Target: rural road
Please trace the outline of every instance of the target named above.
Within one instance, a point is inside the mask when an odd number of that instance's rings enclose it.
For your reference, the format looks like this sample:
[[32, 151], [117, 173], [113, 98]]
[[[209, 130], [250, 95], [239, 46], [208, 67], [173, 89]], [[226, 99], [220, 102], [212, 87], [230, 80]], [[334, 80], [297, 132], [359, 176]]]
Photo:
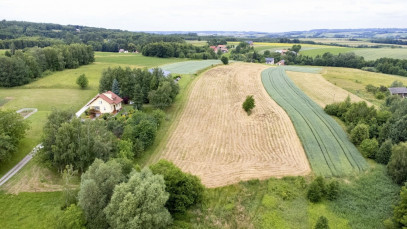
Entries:
[[[30, 161], [37, 152], [38, 150], [42, 148], [42, 143], [39, 144], [33, 148], [33, 150], [25, 157], [15, 166], [2, 177], [0, 179], [0, 186], [1, 186], [5, 183], [12, 177], [22, 168]], [[88, 109], [88, 106], [86, 105], [80, 109], [75, 115], [78, 117], [87, 109]], [[34, 110], [34, 111], [29, 114], [23, 118], [25, 119], [27, 118], [39, 110], [35, 109]], [[19, 110], [16, 112], [19, 113], [25, 110], [27, 108], [24, 108]], [[91, 100], [87, 103], [85, 104], [88, 104]], [[32, 109], [34, 108], [29, 108]]]

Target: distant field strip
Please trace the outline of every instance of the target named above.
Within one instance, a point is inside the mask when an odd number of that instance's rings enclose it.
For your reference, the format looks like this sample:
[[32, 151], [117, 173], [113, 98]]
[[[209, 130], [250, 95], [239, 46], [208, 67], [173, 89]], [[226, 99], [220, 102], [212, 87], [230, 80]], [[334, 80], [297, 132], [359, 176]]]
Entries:
[[[189, 172], [200, 177], [204, 185], [208, 187], [217, 187], [252, 179], [265, 179], [272, 176], [276, 177], [306, 175], [311, 171], [306, 155], [292, 123], [285, 111], [268, 95], [262, 84], [260, 74], [267, 66], [256, 64], [238, 63], [216, 67], [204, 73], [198, 80], [192, 90], [179, 122], [170, 136], [166, 146], [159, 157], [172, 161], [184, 171]], [[249, 117], [242, 108], [242, 104], [247, 95], [253, 95], [257, 105]]]
[[326, 176], [340, 176], [362, 171], [367, 168], [367, 163], [352, 143], [348, 139], [346, 134], [336, 121], [328, 115], [314, 102], [301, 91], [286, 75], [283, 68], [270, 68], [262, 71], [262, 81], [264, 86], [269, 94], [287, 113], [290, 117], [300, 138], [312, 168], [316, 174]]
[[163, 69], [169, 71], [174, 74], [174, 73], [181, 74], [193, 74], [202, 69], [204, 69], [212, 65], [217, 65], [223, 63], [219, 60], [202, 60], [198, 61], [187, 61], [170, 64], [159, 66]]

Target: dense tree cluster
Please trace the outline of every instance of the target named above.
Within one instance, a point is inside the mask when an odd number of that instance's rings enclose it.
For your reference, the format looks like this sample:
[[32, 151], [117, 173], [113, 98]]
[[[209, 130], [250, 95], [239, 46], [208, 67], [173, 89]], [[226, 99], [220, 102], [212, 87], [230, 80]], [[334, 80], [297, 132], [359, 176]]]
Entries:
[[121, 163], [119, 159], [112, 159], [106, 162], [96, 159], [89, 168], [82, 176], [78, 198], [78, 205], [83, 211], [82, 215], [74, 204], [66, 210], [63, 219], [71, 216], [70, 211], [75, 209], [74, 213], [79, 219], [84, 218], [84, 220], [76, 223], [79, 225], [84, 225], [88, 228], [165, 228], [172, 224], [172, 218], [170, 214], [184, 214], [188, 208], [201, 202], [204, 188], [199, 179], [195, 176], [184, 173], [172, 163], [163, 160], [151, 166], [151, 170], [147, 167], [141, 170], [137, 170], [133, 168], [125, 169], [127, 163]]
[[334, 200], [338, 197], [339, 193], [339, 182], [335, 180], [333, 180], [328, 184], [326, 184], [324, 178], [320, 177], [317, 177], [316, 179], [312, 181], [307, 192], [307, 197], [310, 201], [315, 203], [319, 202], [324, 198], [325, 198], [329, 200]]
[[22, 116], [14, 111], [0, 110], [0, 162], [3, 162], [11, 157], [13, 153], [15, 153], [17, 149], [19, 143], [25, 135], [26, 131], [29, 127], [25, 120], [24, 121]]
[[134, 102], [136, 109], [141, 109], [143, 103], [150, 103], [154, 106], [161, 109], [170, 106], [179, 91], [179, 85], [174, 81], [170, 75], [164, 76], [162, 69], [154, 69], [151, 71], [139, 69], [135, 69], [116, 67], [118, 68], [109, 68], [103, 72], [100, 80], [99, 91], [102, 92], [112, 90], [112, 85], [115, 80], [117, 80], [120, 90], [119, 95], [126, 101], [131, 100]]
[[173, 57], [181, 58], [204, 59], [217, 59], [217, 56], [212, 49], [207, 46], [195, 46], [191, 44], [182, 43], [168, 42], [161, 42], [157, 43], [151, 43], [144, 46], [141, 53], [145, 56], [151, 56], [164, 58]]
[[56, 45], [61, 45], [65, 43], [61, 40], [54, 39], [50, 38], [38, 37], [18, 37], [20, 38], [10, 39], [0, 40], [0, 49], [11, 49], [13, 48], [18, 49], [22, 49], [30, 47], [42, 47], [40, 48]]
[[[329, 114], [339, 117], [346, 125], [352, 142], [356, 144], [364, 155], [366, 157], [373, 159], [382, 164], [387, 164], [389, 174], [397, 184], [401, 184], [407, 181], [407, 147], [407, 101], [396, 95], [386, 97], [385, 103], [381, 110], [377, 110], [374, 106], [370, 107], [364, 102], [351, 103], [349, 97], [343, 102], [331, 104], [325, 107], [325, 111]], [[398, 85], [398, 82], [395, 82], [391, 85]]]
[[22, 51], [13, 49], [9, 52], [5, 52], [7, 56], [0, 57], [0, 77], [0, 86], [6, 87], [10, 87], [22, 85], [42, 76], [43, 72], [48, 70], [51, 71], [60, 71], [67, 68], [70, 69], [74, 68], [94, 62], [94, 52], [90, 46], [78, 44], [74, 44], [70, 45], [63, 45], [41, 48], [31, 48], [23, 50]]

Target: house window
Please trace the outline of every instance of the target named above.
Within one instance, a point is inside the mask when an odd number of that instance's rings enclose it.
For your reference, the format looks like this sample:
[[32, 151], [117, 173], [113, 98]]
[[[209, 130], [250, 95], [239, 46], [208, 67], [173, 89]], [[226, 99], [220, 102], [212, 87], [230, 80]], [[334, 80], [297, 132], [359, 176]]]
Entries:
[[106, 107], [104, 107], [105, 112], [106, 111]]
[[102, 104], [102, 101], [99, 101], [100, 104]]

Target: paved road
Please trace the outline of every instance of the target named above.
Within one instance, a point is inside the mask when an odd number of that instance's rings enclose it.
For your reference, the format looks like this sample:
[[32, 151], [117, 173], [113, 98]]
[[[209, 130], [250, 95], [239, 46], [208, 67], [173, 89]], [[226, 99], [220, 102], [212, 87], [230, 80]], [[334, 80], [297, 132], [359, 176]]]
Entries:
[[42, 148], [42, 144], [39, 144], [25, 157], [15, 166], [0, 179], [0, 186], [1, 186], [5, 183], [13, 176], [23, 167], [28, 163], [39, 149]]
[[[35, 147], [33, 149], [29, 154], [25, 157], [15, 166], [0, 179], [0, 186], [1, 186], [5, 183], [13, 176], [30, 161], [37, 152], [38, 150], [42, 148], [42, 142]], [[78, 117], [86, 110], [88, 109], [88, 106], [86, 105], [80, 109], [75, 115]], [[34, 109], [34, 111], [28, 115], [24, 117], [24, 119], [28, 118], [30, 116], [36, 112], [37, 112], [37, 109]], [[24, 111], [25, 108], [18, 111], [17, 112], [19, 113], [23, 111]], [[87, 103], [88, 104], [91, 100]]]

